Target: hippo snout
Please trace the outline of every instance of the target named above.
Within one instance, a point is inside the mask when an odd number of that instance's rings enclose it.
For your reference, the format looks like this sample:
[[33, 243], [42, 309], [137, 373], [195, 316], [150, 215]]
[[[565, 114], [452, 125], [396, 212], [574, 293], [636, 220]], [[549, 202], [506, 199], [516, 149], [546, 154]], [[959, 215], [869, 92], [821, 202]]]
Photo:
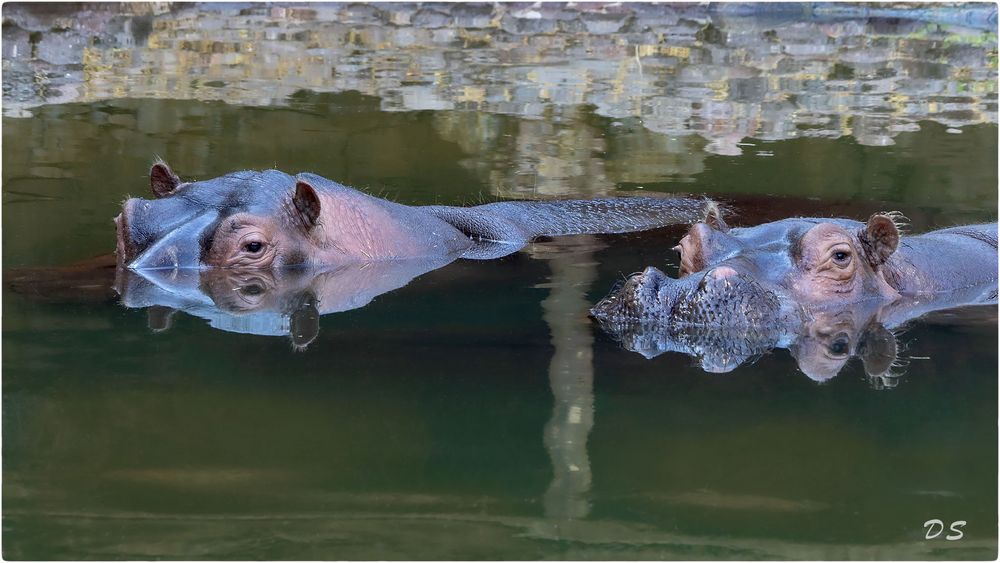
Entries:
[[127, 200], [123, 205], [123, 209], [114, 219], [116, 230], [116, 255], [119, 266], [125, 266], [135, 258], [139, 251], [131, 234], [129, 217], [130, 213], [130, 205], [134, 200]]
[[158, 215], [152, 208], [151, 202], [140, 198], [130, 198], [123, 203], [121, 213], [115, 217], [117, 243], [116, 248], [119, 265], [127, 267], [147, 249], [160, 234]]
[[121, 213], [115, 218], [117, 242], [116, 247], [119, 266], [133, 270], [176, 269], [200, 268], [202, 242], [218, 222], [219, 214], [215, 208], [193, 210], [182, 201], [166, 199], [152, 201], [136, 198], [125, 200]]
[[632, 275], [612, 289], [610, 293], [593, 307], [590, 312], [592, 317], [602, 321], [632, 321], [641, 320], [653, 313], [661, 306], [660, 299], [660, 294], [664, 284], [673, 281], [655, 267], [647, 267], [643, 272]]
[[591, 315], [600, 321], [639, 323], [656, 323], [673, 326], [693, 326], [727, 328], [758, 328], [783, 324], [788, 313], [795, 312], [794, 304], [785, 302], [775, 288], [765, 286], [754, 277], [733, 265], [726, 264], [717, 266], [705, 272], [686, 276], [679, 279], [670, 278], [658, 269], [650, 267], [632, 276], [591, 309]]

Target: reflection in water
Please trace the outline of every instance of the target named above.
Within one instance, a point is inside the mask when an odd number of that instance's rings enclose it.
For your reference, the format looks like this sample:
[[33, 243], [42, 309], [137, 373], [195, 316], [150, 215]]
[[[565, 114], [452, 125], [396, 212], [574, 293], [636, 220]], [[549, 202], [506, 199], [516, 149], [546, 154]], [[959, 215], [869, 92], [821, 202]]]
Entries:
[[319, 316], [356, 309], [365, 306], [377, 296], [404, 286], [417, 276], [441, 267], [454, 260], [456, 256], [431, 259], [422, 259], [350, 264], [333, 270], [321, 271], [302, 269], [261, 270], [247, 271], [221, 269], [199, 270], [152, 270], [139, 273], [123, 269], [118, 270], [116, 284], [123, 305], [130, 308], [149, 308], [149, 327], [158, 331], [168, 328], [172, 311], [178, 310], [207, 320], [211, 326], [228, 332], [273, 336], [289, 336], [297, 349], [303, 349], [317, 337], [319, 329]]
[[[207, 320], [212, 327], [230, 332], [289, 337], [295, 349], [304, 349], [318, 336], [320, 316], [366, 306], [375, 296], [401, 287], [418, 275], [445, 264], [418, 260], [353, 265], [320, 273], [292, 269], [245, 272], [219, 269], [135, 272], [118, 269], [115, 286], [125, 307], [147, 309], [149, 328], [155, 332], [169, 329], [178, 310]], [[590, 305], [586, 295], [597, 276], [596, 252], [605, 247], [592, 235], [579, 235], [530, 246], [531, 257], [547, 261], [552, 271], [548, 297], [542, 301], [543, 317], [549, 327], [554, 351], [549, 367], [549, 380], [554, 399], [551, 417], [544, 428], [543, 440], [552, 464], [553, 480], [542, 498], [547, 521], [533, 524], [534, 532], [555, 539], [573, 531], [565, 527], [572, 520], [584, 518], [590, 513], [589, 494], [593, 478], [586, 444], [594, 422], [593, 359], [593, 333], [586, 315]]]
[[[995, 484], [995, 466], [982, 460], [995, 441], [996, 403], [983, 397], [996, 377], [982, 369], [955, 377], [922, 377], [901, 389], [906, 400], [889, 400], [858, 385], [843, 385], [829, 391], [777, 377], [776, 362], [750, 367], [744, 376], [717, 386], [680, 367], [668, 378], [653, 363], [593, 356], [586, 295], [595, 273], [627, 245], [601, 252], [596, 237], [571, 237], [529, 246], [532, 258], [545, 259], [553, 274], [542, 306], [553, 348], [547, 351], [545, 325], [537, 322], [539, 293], [492, 281], [487, 290], [457, 300], [452, 284], [416, 309], [367, 307], [385, 318], [367, 329], [352, 322], [336, 346], [311, 346], [309, 354], [289, 354], [285, 346], [260, 346], [259, 339], [220, 336], [196, 323], [160, 339], [142, 334], [141, 321], [110, 306], [72, 309], [56, 318], [53, 306], [34, 303], [12, 322], [6, 367], [15, 366], [5, 392], [4, 539], [12, 558], [203, 559], [673, 559], [677, 558], [848, 559], [982, 557], [995, 551], [991, 504], [981, 493]], [[203, 277], [183, 288], [233, 323], [263, 310], [282, 312], [291, 331], [298, 304], [323, 309], [317, 295], [349, 304], [356, 301], [336, 280], [367, 281], [359, 272], [327, 277]], [[973, 513], [980, 528], [967, 541], [935, 546], [915, 537], [906, 515], [928, 510]], [[966, 348], [988, 369], [994, 332], [963, 337], [933, 331], [942, 338], [937, 349]], [[474, 301], [485, 296], [512, 313], [489, 318], [490, 330], [479, 332]], [[541, 263], [521, 256], [479, 272], [494, 274], [527, 264], [541, 277]], [[813, 334], [814, 343], [831, 342], [856, 322], [835, 317], [832, 330]], [[172, 308], [150, 309], [153, 325], [164, 326]], [[879, 320], [892, 327], [905, 312], [881, 310]], [[433, 311], [450, 303], [455, 315], [436, 319]], [[421, 326], [390, 335], [408, 321]], [[601, 425], [594, 425], [595, 405], [601, 404]], [[949, 449], [940, 454], [943, 426]], [[903, 522], [884, 531], [877, 522]], [[7, 306], [26, 306], [18, 295]], [[86, 317], [106, 323], [98, 331]], [[769, 394], [766, 410], [757, 392]], [[442, 335], [430, 344], [422, 334]]]
[[[118, 269], [116, 285], [126, 308], [147, 308], [150, 328], [156, 332], [169, 329], [177, 310], [206, 319], [212, 327], [231, 332], [290, 337], [295, 349], [304, 349], [318, 336], [319, 316], [366, 306], [375, 296], [403, 286], [415, 277], [444, 264], [415, 260], [352, 265], [320, 273], [298, 270], [273, 270], [246, 272], [230, 270], [180, 270], [137, 273]], [[592, 329], [586, 315], [590, 305], [586, 296], [598, 273], [594, 253], [604, 247], [593, 236], [583, 235], [531, 246], [532, 258], [546, 260], [552, 269], [549, 296], [542, 302], [543, 316], [549, 326], [554, 349], [548, 376], [554, 399], [552, 415], [544, 430], [544, 442], [552, 463], [554, 477], [543, 499], [546, 517], [560, 522], [587, 517], [590, 510], [588, 497], [592, 479], [586, 443], [594, 420]], [[559, 523], [551, 533], [559, 536]]]
[[[130, 97], [169, 97], [257, 105], [284, 105], [300, 90], [328, 92], [356, 91], [380, 97], [383, 111], [462, 110], [539, 119], [582, 104], [594, 105], [597, 114], [673, 137], [701, 136], [709, 153], [731, 155], [744, 153], [743, 138], [776, 139], [852, 136], [865, 145], [884, 146], [925, 118], [953, 127], [996, 122], [996, 5], [985, 4], [935, 9], [869, 9], [741, 5], [738, 10], [712, 4], [544, 4], [536, 7], [516, 4], [320, 4], [305, 6], [265, 6], [150, 3], [93, 7], [31, 8], [17, 4], [4, 6], [4, 115], [30, 115], [26, 109], [46, 103]], [[486, 132], [476, 127], [463, 135], [472, 139]]]
[[[64, 303], [111, 302], [111, 276], [122, 306], [147, 309], [149, 328], [155, 332], [169, 330], [178, 311], [207, 320], [212, 327], [229, 332], [289, 337], [295, 349], [305, 349], [320, 332], [319, 316], [362, 308], [380, 295], [401, 288], [420, 275], [449, 264], [454, 258], [354, 264], [327, 271], [290, 269], [259, 271], [244, 271], [219, 269], [133, 272], [114, 268], [114, 256], [103, 256], [63, 268], [13, 270], [6, 273], [7, 285], [15, 292], [40, 302]], [[628, 349], [651, 359], [667, 352], [679, 352], [696, 358], [702, 370], [712, 373], [727, 373], [777, 348], [788, 349], [803, 374], [820, 383], [834, 378], [853, 357], [859, 359], [875, 387], [894, 387], [906, 362], [894, 333], [914, 320], [933, 314], [933, 321], [966, 324], [970, 316], [985, 315], [990, 323], [996, 321], [997, 287], [995, 283], [922, 298], [906, 298], [885, 306], [864, 301], [847, 308], [810, 311], [811, 318], [799, 327], [763, 326], [752, 329], [705, 329], [689, 326], [599, 321], [602, 328]], [[547, 261], [552, 269], [551, 294], [542, 303], [555, 351], [549, 371], [557, 406], [546, 432], [546, 444], [583, 444], [592, 422], [591, 378], [592, 337], [585, 313], [591, 305], [585, 295], [598, 273], [594, 253], [604, 247], [594, 236], [573, 236], [528, 246], [531, 257]], [[552, 453], [554, 465], [566, 469], [555, 479], [578, 484], [553, 484], [553, 489], [585, 490], [590, 477], [585, 454], [571, 449]]]
[[[589, 495], [592, 481], [590, 461], [587, 451], [587, 440], [594, 423], [593, 360], [593, 335], [586, 316], [589, 306], [586, 295], [598, 275], [594, 253], [602, 247], [592, 236], [581, 236], [534, 248], [533, 257], [547, 259], [552, 271], [549, 296], [542, 302], [543, 316], [549, 327], [554, 350], [549, 369], [549, 380], [554, 400], [552, 415], [545, 427], [544, 442], [553, 466], [554, 478], [543, 498], [546, 518], [565, 521], [587, 517], [590, 511]], [[556, 523], [554, 532], [557, 536], [561, 526]]]
[[911, 321], [932, 313], [967, 307], [979, 309], [996, 318], [997, 286], [995, 281], [984, 286], [976, 286], [923, 298], [905, 298], [884, 306], [875, 303], [861, 302], [844, 308], [809, 311], [811, 318], [792, 330], [775, 325], [746, 329], [712, 329], [703, 327], [600, 321], [601, 326], [629, 350], [650, 358], [669, 352], [679, 352], [696, 358], [703, 370], [714, 373], [726, 373], [776, 348], [788, 349], [803, 373], [813, 381], [822, 382], [835, 378], [851, 358], [859, 358], [874, 387], [881, 388], [895, 387], [906, 359], [899, 356], [900, 347], [893, 332]]

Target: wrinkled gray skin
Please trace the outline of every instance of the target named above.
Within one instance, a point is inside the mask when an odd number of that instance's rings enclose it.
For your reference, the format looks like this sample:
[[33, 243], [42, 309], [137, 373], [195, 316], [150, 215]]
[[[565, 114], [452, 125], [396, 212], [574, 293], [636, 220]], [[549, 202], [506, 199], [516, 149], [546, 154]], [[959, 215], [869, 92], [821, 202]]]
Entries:
[[205, 181], [183, 182], [165, 163], [157, 162], [149, 173], [154, 200], [128, 198], [116, 220], [118, 264], [134, 271], [197, 269], [216, 267], [233, 269], [336, 268], [347, 264], [419, 259], [434, 261], [461, 258], [489, 259], [515, 252], [535, 237], [591, 233], [623, 233], [700, 220], [711, 203], [701, 199], [644, 197], [588, 200], [499, 202], [466, 208], [443, 206], [407, 206], [379, 199], [313, 174], [288, 175], [277, 170], [236, 172]]
[[866, 223], [841, 219], [794, 218], [747, 228], [728, 229], [722, 222], [694, 224], [681, 242], [681, 277], [673, 280], [652, 266], [630, 277], [593, 308], [591, 314], [627, 348], [650, 358], [671, 350], [695, 356], [707, 372], [727, 372], [751, 358], [777, 347], [790, 349], [805, 374], [820, 382], [834, 376], [850, 356], [861, 356], [870, 375], [887, 376], [895, 358], [895, 340], [889, 331], [927, 313], [966, 305], [997, 305], [997, 224], [955, 227], [901, 238], [891, 215], [875, 215]]

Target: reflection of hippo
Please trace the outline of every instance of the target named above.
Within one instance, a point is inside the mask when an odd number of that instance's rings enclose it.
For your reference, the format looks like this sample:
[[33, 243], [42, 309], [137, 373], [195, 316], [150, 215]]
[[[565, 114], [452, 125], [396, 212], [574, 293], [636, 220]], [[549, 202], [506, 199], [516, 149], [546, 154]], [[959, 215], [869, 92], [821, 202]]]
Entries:
[[418, 259], [346, 264], [337, 268], [323, 269], [292, 268], [251, 270], [247, 269], [157, 270], [134, 272], [119, 269], [115, 285], [124, 306], [131, 308], [149, 308], [150, 328], [157, 332], [169, 328], [172, 315], [177, 310], [208, 320], [211, 326], [225, 331], [270, 336], [290, 336], [295, 347], [301, 350], [319, 334], [319, 316], [364, 307], [376, 296], [403, 286], [415, 277], [448, 263], [446, 258], [434, 260]]
[[300, 174], [295, 177], [273, 170], [260, 172], [243, 171], [204, 181], [184, 183], [163, 163], [156, 163], [151, 170], [151, 187], [157, 200], [129, 199], [116, 219], [119, 263], [134, 270], [216, 267], [244, 269], [265, 269], [291, 266], [328, 267], [351, 263], [443, 258], [493, 258], [512, 253], [535, 237], [572, 234], [629, 232], [702, 219], [707, 202], [699, 199], [633, 198], [529, 202], [500, 202], [465, 208], [442, 206], [406, 206], [378, 199], [313, 174]]
[[728, 229], [720, 220], [715, 228], [704, 222], [693, 225], [678, 247], [681, 254], [680, 279], [674, 280], [653, 267], [633, 276], [591, 310], [604, 327], [619, 336], [627, 347], [650, 357], [671, 349], [699, 356], [706, 371], [730, 371], [750, 357], [776, 347], [790, 348], [804, 373], [817, 380], [830, 379], [851, 355], [862, 356], [871, 375], [886, 375], [895, 356], [890, 329], [932, 311], [968, 305], [997, 304], [997, 224], [955, 227], [901, 239], [893, 215], [877, 214], [866, 223], [839, 219], [789, 219], [747, 228]]

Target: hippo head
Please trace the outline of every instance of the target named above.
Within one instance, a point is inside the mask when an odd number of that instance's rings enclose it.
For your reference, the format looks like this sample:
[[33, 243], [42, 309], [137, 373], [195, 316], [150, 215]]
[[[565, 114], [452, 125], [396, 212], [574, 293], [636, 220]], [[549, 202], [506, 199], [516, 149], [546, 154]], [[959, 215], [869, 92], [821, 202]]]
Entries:
[[309, 178], [296, 178], [278, 171], [241, 171], [207, 181], [184, 182], [162, 161], [151, 168], [150, 183], [155, 200], [132, 198], [124, 202], [122, 211], [116, 218], [118, 264], [134, 270], [192, 268], [207, 266], [261, 268], [297, 265], [306, 262], [313, 232], [319, 222], [321, 202], [320, 197]]
[[866, 224], [847, 220], [791, 219], [740, 229], [716, 228], [706, 223], [694, 224], [677, 248], [681, 254], [680, 278], [672, 279], [653, 267], [632, 276], [593, 309], [593, 314], [599, 318], [730, 328], [765, 326], [800, 318], [813, 309], [843, 306], [871, 299], [890, 300], [899, 296], [888, 281], [884, 265], [899, 243], [899, 232], [891, 217], [879, 214], [872, 217]]
[[[890, 215], [876, 214], [867, 223], [845, 220], [789, 219], [748, 228], [729, 229], [723, 222], [693, 224], [677, 248], [681, 254], [680, 277], [674, 280], [652, 266], [628, 278], [590, 311], [606, 328], [650, 356], [674, 349], [700, 356], [707, 371], [728, 371], [748, 358], [772, 348], [789, 346], [807, 324], [835, 309], [876, 307], [899, 297], [887, 278], [892, 276], [884, 266], [899, 243], [899, 232]], [[803, 352], [803, 357], [817, 357]]]
[[874, 298], [897, 298], [898, 294], [890, 283], [891, 274], [884, 266], [899, 244], [899, 232], [894, 220], [895, 214], [875, 214], [865, 223], [839, 219], [794, 218], [742, 229], [717, 228], [708, 223], [699, 223], [692, 226], [676, 248], [681, 254], [680, 276], [684, 277], [706, 270], [714, 270], [717, 277], [722, 272], [744, 274], [766, 285], [778, 286], [798, 302], [806, 306], [843, 305]]

